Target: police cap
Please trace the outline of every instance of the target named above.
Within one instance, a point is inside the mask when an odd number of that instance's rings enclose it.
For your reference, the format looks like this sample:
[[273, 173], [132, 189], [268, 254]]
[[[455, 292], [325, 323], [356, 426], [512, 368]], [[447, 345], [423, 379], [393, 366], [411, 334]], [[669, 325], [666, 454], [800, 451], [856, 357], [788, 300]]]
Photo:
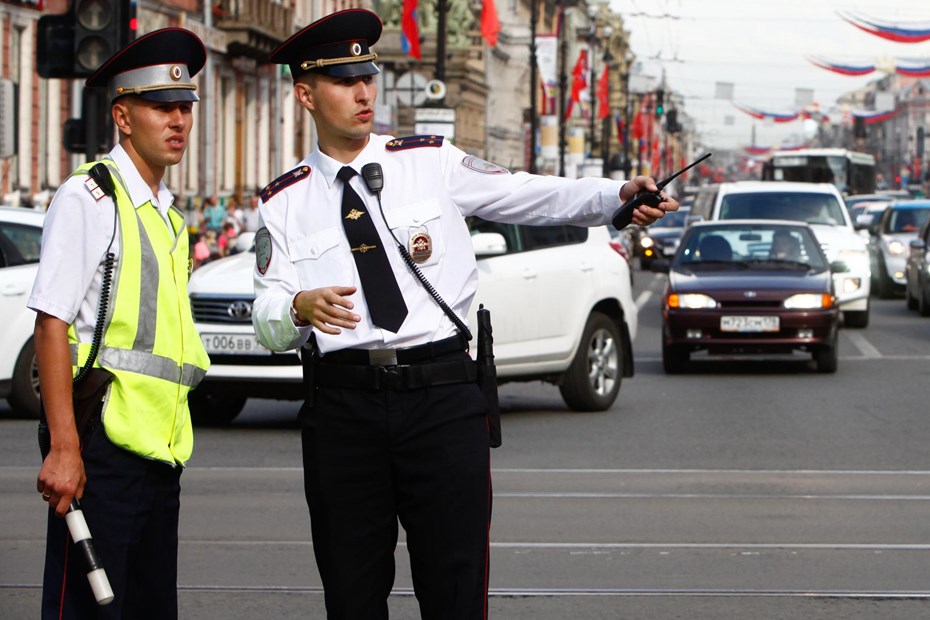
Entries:
[[206, 60], [206, 50], [201, 40], [190, 31], [179, 28], [166, 28], [151, 32], [136, 39], [120, 50], [102, 65], [86, 82], [87, 87], [107, 87], [110, 100], [127, 95], [134, 95], [148, 100], [162, 102], [189, 102], [200, 101], [195, 92], [196, 87], [191, 78], [201, 70]]
[[273, 63], [289, 65], [294, 80], [312, 71], [336, 77], [350, 77], [372, 75], [381, 72], [373, 62], [378, 56], [369, 49], [380, 37], [382, 30], [382, 22], [376, 14], [366, 9], [349, 9], [334, 13], [317, 20], [289, 38], [270, 54], [268, 60]]

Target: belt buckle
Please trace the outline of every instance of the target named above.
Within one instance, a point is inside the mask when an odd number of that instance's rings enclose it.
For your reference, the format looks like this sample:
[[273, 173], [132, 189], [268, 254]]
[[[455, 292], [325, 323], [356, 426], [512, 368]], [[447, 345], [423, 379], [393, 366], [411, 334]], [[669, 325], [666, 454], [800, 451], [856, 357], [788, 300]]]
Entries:
[[396, 349], [385, 349], [383, 350], [369, 350], [368, 353], [370, 365], [379, 366], [393, 366], [398, 365]]
[[404, 388], [403, 374], [401, 366], [393, 365], [388, 366], [378, 366], [378, 373], [380, 389], [396, 390], [400, 390]]

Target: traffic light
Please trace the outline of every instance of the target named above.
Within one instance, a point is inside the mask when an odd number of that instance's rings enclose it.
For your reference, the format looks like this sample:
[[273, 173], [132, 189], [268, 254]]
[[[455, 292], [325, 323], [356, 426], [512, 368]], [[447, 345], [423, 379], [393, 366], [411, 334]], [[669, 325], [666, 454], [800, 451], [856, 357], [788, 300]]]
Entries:
[[671, 109], [667, 111], [666, 120], [666, 128], [669, 133], [676, 133], [680, 131], [682, 127], [678, 124], [677, 117], [677, 109]]
[[74, 44], [74, 16], [71, 12], [64, 14], [56, 14], [44, 15], [39, 18], [37, 28], [36, 68], [39, 75], [43, 78], [49, 79], [56, 78], [74, 78], [74, 64], [73, 60]]
[[661, 89], [657, 89], [656, 93], [655, 116], [660, 119], [664, 113], [664, 89], [659, 88]]
[[74, 44], [74, 73], [76, 77], [90, 77], [120, 46], [120, 24], [121, 18], [119, 8], [123, 3], [118, 0], [75, 0], [74, 9], [75, 21]]
[[58, 15], [43, 15], [38, 24], [37, 71], [42, 78], [74, 78], [89, 77], [110, 57], [119, 49], [134, 39], [136, 24], [136, 2], [132, 0], [73, 0], [70, 12]]

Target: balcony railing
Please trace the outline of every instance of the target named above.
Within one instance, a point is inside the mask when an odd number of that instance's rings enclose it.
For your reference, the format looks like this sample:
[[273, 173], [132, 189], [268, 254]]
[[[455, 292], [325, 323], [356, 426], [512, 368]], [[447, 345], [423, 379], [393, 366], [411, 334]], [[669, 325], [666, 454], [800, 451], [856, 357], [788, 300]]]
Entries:
[[293, 9], [289, 6], [270, 0], [220, 0], [213, 5], [213, 14], [216, 27], [227, 32], [228, 53], [262, 59], [270, 52], [293, 33]]

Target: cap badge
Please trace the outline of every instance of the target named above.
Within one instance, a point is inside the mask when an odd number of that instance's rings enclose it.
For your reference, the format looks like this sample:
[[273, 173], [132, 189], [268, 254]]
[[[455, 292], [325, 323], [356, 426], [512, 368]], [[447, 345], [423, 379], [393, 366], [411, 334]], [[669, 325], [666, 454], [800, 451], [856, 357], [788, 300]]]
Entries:
[[177, 81], [182, 78], [182, 71], [181, 67], [177, 65], [173, 65], [170, 69], [170, 75], [172, 80]]
[[360, 56], [362, 52], [362, 49], [360, 44], [356, 42], [352, 44], [351, 49], [351, 54], [354, 56]]

